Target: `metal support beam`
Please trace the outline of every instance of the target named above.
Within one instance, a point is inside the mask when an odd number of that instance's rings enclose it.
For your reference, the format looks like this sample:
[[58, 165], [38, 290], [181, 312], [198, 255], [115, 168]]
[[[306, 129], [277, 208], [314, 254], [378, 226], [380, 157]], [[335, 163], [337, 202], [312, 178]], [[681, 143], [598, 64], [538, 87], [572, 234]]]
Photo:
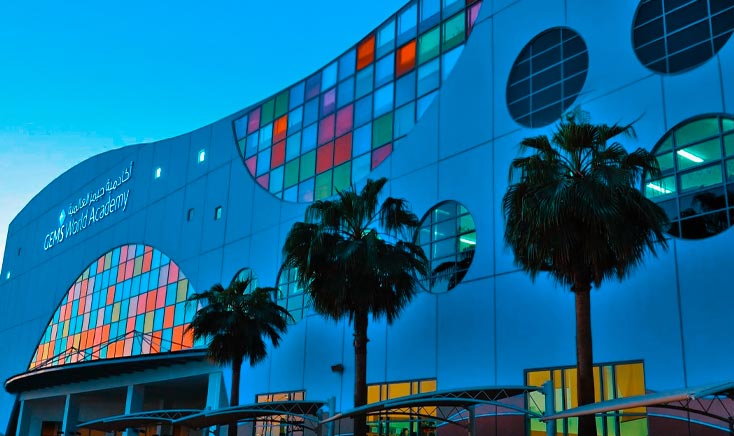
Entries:
[[[125, 408], [125, 414], [127, 415], [142, 411], [142, 409], [144, 398], [144, 388], [141, 386], [129, 385], [127, 388], [127, 392]], [[125, 436], [139, 436], [138, 432], [133, 429], [127, 429], [124, 433]]]
[[469, 428], [468, 428], [470, 436], [477, 436], [476, 427], [476, 405], [473, 405], [468, 407], [469, 419]]
[[[544, 415], [549, 416], [555, 414], [555, 410], [554, 399], [555, 394], [553, 385], [552, 381], [548, 380], [543, 385], [543, 391], [545, 398], [545, 411]], [[546, 436], [554, 436], [556, 433], [556, 420], [550, 420], [546, 422]]]
[[79, 408], [79, 402], [77, 398], [71, 394], [66, 395], [65, 403], [62, 427], [62, 431], [64, 435], [72, 435], [76, 433], [76, 426], [78, 422]]

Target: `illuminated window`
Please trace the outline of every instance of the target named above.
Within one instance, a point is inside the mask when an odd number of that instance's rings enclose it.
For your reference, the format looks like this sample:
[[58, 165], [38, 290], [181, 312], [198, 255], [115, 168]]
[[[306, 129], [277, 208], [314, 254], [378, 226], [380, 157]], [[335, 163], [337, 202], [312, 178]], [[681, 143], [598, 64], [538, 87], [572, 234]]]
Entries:
[[157, 179], [161, 177], [162, 173], [162, 169], [161, 167], [157, 167], [154, 172], [154, 178]]
[[11, 277], [11, 272], [9, 271], [7, 272], [6, 273], [6, 280], [9, 280]]
[[507, 84], [507, 101], [509, 112], [515, 121], [526, 127], [543, 127], [556, 121], [575, 101], [584, 86], [588, 68], [588, 52], [583, 39], [574, 31], [568, 28], [556, 27], [540, 33], [524, 47], [513, 66]]
[[222, 206], [217, 206], [214, 211], [214, 220], [220, 220], [222, 216]]
[[[594, 365], [595, 402], [605, 401], [646, 394], [643, 362], [630, 362]], [[525, 370], [526, 386], [541, 386], [548, 381], [552, 382], [554, 389], [554, 407], [556, 412], [578, 407], [577, 388], [577, 371], [575, 367], [558, 367], [554, 368]], [[621, 410], [619, 414], [597, 417], [597, 429], [606, 429], [605, 435], [647, 435], [646, 407]], [[578, 418], [570, 418], [556, 421], [557, 436], [573, 436], [578, 434]], [[541, 414], [545, 412], [545, 400], [542, 392], [529, 392], [528, 404], [529, 410]], [[530, 420], [530, 436], [546, 436], [546, 424], [534, 418]]]
[[297, 269], [291, 268], [283, 267], [279, 275], [278, 282], [278, 304], [286, 308], [296, 323], [302, 319], [311, 304], [308, 296], [301, 287], [298, 286], [296, 275]]
[[194, 210], [193, 208], [189, 208], [187, 212], [187, 221], [191, 221], [193, 219], [194, 215]]
[[[482, 2], [454, 0], [412, 0], [394, 15], [335, 60], [303, 81], [264, 100], [233, 121], [233, 130], [238, 150], [245, 166], [257, 184], [277, 198], [293, 202], [311, 202], [329, 197], [339, 189], [361, 181], [374, 169], [387, 159], [400, 139], [407, 135], [430, 104], [458, 60]], [[352, 155], [345, 155], [347, 141]]]
[[633, 43], [635, 52], [641, 63], [651, 70], [661, 73], [675, 73], [685, 71], [700, 65], [716, 55], [729, 39], [734, 29], [734, 3], [730, 1], [702, 0], [694, 0], [685, 2], [669, 0], [646, 0], [639, 3], [633, 25]]
[[205, 161], [206, 157], [206, 153], [205, 149], [201, 149], [198, 153], [198, 163], [202, 163]]
[[93, 262], [73, 283], [57, 308], [45, 330], [30, 364], [29, 370], [78, 362], [182, 350], [194, 347], [193, 335], [184, 331], [196, 312], [196, 305], [186, 304], [186, 298], [195, 292], [177, 265], [161, 252], [145, 245], [126, 245], [114, 249]]
[[[255, 421], [254, 426], [254, 436], [278, 436], [285, 435], [304, 434], [304, 422], [303, 418], [290, 415], [278, 415], [270, 417], [267, 421]], [[286, 401], [301, 401], [305, 400], [305, 391], [301, 391], [261, 394], [256, 395], [256, 403], [266, 403]]]
[[[367, 419], [371, 434], [399, 435], [407, 428], [408, 433], [425, 434], [435, 429], [437, 421], [426, 417], [437, 415], [436, 407], [409, 408], [406, 413], [384, 413], [369, 415]], [[423, 393], [433, 392], [437, 391], [437, 384], [435, 379], [426, 379], [380, 384], [374, 384], [368, 385], [368, 394], [367, 403], [370, 404]]]
[[448, 292], [461, 282], [471, 265], [474, 256], [476, 245], [476, 231], [473, 218], [465, 207], [454, 201], [448, 201], [433, 208], [423, 219], [416, 236], [416, 243], [422, 247], [429, 261], [430, 268], [429, 273], [422, 283], [427, 290], [434, 293]]
[[717, 115], [699, 117], [687, 120], [670, 130], [653, 149], [661, 169], [661, 177], [656, 179], [644, 178], [643, 187], [645, 195], [660, 205], [666, 212], [671, 221], [669, 234], [686, 239], [700, 239], [715, 235], [734, 225], [734, 117], [727, 115]]

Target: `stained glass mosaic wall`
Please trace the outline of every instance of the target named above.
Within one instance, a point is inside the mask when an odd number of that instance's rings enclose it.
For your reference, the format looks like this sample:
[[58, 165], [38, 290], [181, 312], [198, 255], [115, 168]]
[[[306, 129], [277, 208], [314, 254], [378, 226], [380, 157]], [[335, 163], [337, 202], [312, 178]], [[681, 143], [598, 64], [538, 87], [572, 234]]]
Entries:
[[391, 154], [395, 141], [406, 135], [428, 107], [457, 61], [479, 13], [481, 0], [414, 0], [336, 60], [306, 79], [257, 105], [233, 123], [240, 154], [249, 172], [259, 185], [277, 197], [291, 202], [309, 202], [325, 198], [365, 177]]
[[194, 347], [192, 335], [184, 331], [194, 314], [197, 307], [185, 304], [187, 297], [195, 292], [176, 264], [158, 250], [146, 245], [125, 245], [108, 252], [90, 265], [76, 280], [53, 315], [30, 364], [30, 369], [34, 369], [77, 362], [182, 350]]

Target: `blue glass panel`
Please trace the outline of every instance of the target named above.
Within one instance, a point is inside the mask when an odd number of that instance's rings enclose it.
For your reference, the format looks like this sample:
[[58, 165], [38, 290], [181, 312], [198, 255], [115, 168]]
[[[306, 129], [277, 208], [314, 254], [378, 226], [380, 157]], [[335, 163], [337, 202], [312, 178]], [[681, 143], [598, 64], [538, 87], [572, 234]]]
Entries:
[[283, 199], [287, 201], [296, 202], [298, 201], [298, 186], [294, 186], [290, 188], [285, 190], [283, 195]]
[[270, 123], [260, 128], [259, 149], [261, 151], [269, 148], [272, 144], [273, 123]]
[[420, 119], [425, 111], [430, 105], [437, 94], [437, 91], [435, 91], [423, 97], [418, 100], [417, 109], [417, 113], [416, 115], [417, 119]]
[[158, 250], [153, 250], [152, 258], [151, 263], [151, 269], [157, 268], [160, 267], [161, 263], [161, 254]]
[[377, 31], [376, 46], [376, 57], [379, 58], [388, 53], [394, 50], [395, 44], [395, 19], [393, 18], [386, 23]]
[[362, 180], [368, 175], [370, 171], [371, 161], [371, 154], [365, 154], [365, 155], [355, 158], [352, 163], [352, 180], [355, 182]]
[[357, 73], [356, 80], [356, 98], [359, 98], [371, 92], [373, 88], [373, 65], [369, 65]]
[[337, 91], [337, 104], [339, 108], [340, 108], [350, 103], [354, 100], [354, 78], [349, 78], [339, 84]]
[[416, 36], [417, 25], [417, 4], [414, 3], [399, 13], [398, 21], [398, 45], [400, 46], [412, 39]]
[[292, 133], [298, 131], [302, 128], [303, 124], [303, 107], [299, 106], [291, 111], [288, 115], [288, 130], [287, 128], [288, 133]]
[[352, 155], [353, 157], [363, 155], [361, 154], [367, 153], [371, 150], [372, 136], [372, 127], [371, 123], [366, 125], [355, 130], [353, 136]]
[[356, 49], [353, 49], [343, 55], [339, 60], [339, 73], [338, 75], [340, 80], [345, 78], [353, 74], [355, 70], [356, 66]]
[[314, 178], [311, 178], [299, 184], [299, 188], [298, 201], [305, 202], [310, 202], [314, 200]]
[[460, 56], [464, 46], [461, 45], [446, 53], [442, 55], [442, 80], [446, 80], [450, 72], [451, 72]]
[[361, 125], [372, 120], [372, 95], [369, 95], [356, 102], [354, 113], [354, 126], [356, 127]]
[[304, 100], [304, 82], [300, 82], [292, 87], [290, 91], [290, 101], [289, 108], [292, 109], [302, 104]]
[[394, 137], [400, 137], [405, 135], [414, 127], [415, 121], [415, 102], [410, 102], [410, 103], [400, 108], [395, 111], [394, 128]]
[[319, 107], [319, 99], [315, 98], [307, 102], [304, 109], [303, 121], [303, 125], [309, 125], [317, 121], [318, 117]]
[[301, 153], [304, 153], [313, 149], [316, 147], [317, 137], [317, 124], [312, 124], [304, 129], [302, 132]]
[[393, 95], [394, 87], [393, 82], [377, 90], [374, 95], [374, 116], [377, 117], [393, 109]]
[[440, 22], [441, 0], [421, 0], [420, 7], [420, 25], [421, 31], [428, 29], [434, 26]]
[[164, 316], [165, 311], [164, 308], [160, 308], [155, 310], [154, 315], [153, 330], [156, 331], [160, 330], [163, 328]]
[[305, 97], [307, 100], [316, 97], [320, 93], [321, 77], [320, 71], [309, 78], [308, 78], [306, 82], [305, 93]]
[[328, 89], [332, 87], [336, 84], [337, 80], [337, 62], [334, 62], [322, 70], [322, 80], [321, 89], [323, 90]]
[[287, 138], [286, 143], [286, 161], [289, 161], [297, 157], [300, 153], [301, 132], [297, 132]]
[[259, 176], [264, 174], [268, 172], [270, 168], [271, 149], [269, 148], [258, 154], [257, 163], [257, 168], [256, 175]]
[[174, 284], [170, 284], [166, 289], [166, 297], [165, 302], [167, 307], [168, 306], [172, 305], [176, 302], [177, 290], [177, 286], [174, 282]]
[[270, 176], [270, 192], [279, 192], [282, 190], [283, 186], [284, 170], [284, 166], [279, 166], [271, 171]]
[[418, 81], [417, 88], [419, 97], [439, 87], [440, 79], [439, 69], [440, 69], [439, 59], [435, 59], [419, 67], [418, 72]]
[[394, 52], [377, 61], [375, 69], [375, 87], [378, 87], [392, 80], [394, 75], [395, 67], [395, 61]]

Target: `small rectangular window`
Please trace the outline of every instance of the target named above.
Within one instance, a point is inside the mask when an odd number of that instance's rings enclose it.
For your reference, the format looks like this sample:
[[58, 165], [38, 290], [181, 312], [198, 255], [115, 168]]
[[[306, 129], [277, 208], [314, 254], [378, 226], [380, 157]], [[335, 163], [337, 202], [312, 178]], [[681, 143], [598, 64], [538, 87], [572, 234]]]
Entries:
[[198, 163], [202, 163], [205, 161], [206, 157], [206, 153], [205, 149], [201, 149], [198, 154]]
[[194, 216], [194, 210], [193, 208], [189, 208], [187, 212], [187, 221], [191, 222]]
[[215, 208], [214, 215], [214, 220], [220, 220], [222, 216], [222, 206], [218, 206]]
[[155, 179], [159, 179], [161, 177], [162, 173], [162, 169], [161, 167], [157, 167], [154, 172], [154, 177]]
[[6, 274], [6, 280], [9, 280], [11, 277], [11, 273], [9, 270]]

